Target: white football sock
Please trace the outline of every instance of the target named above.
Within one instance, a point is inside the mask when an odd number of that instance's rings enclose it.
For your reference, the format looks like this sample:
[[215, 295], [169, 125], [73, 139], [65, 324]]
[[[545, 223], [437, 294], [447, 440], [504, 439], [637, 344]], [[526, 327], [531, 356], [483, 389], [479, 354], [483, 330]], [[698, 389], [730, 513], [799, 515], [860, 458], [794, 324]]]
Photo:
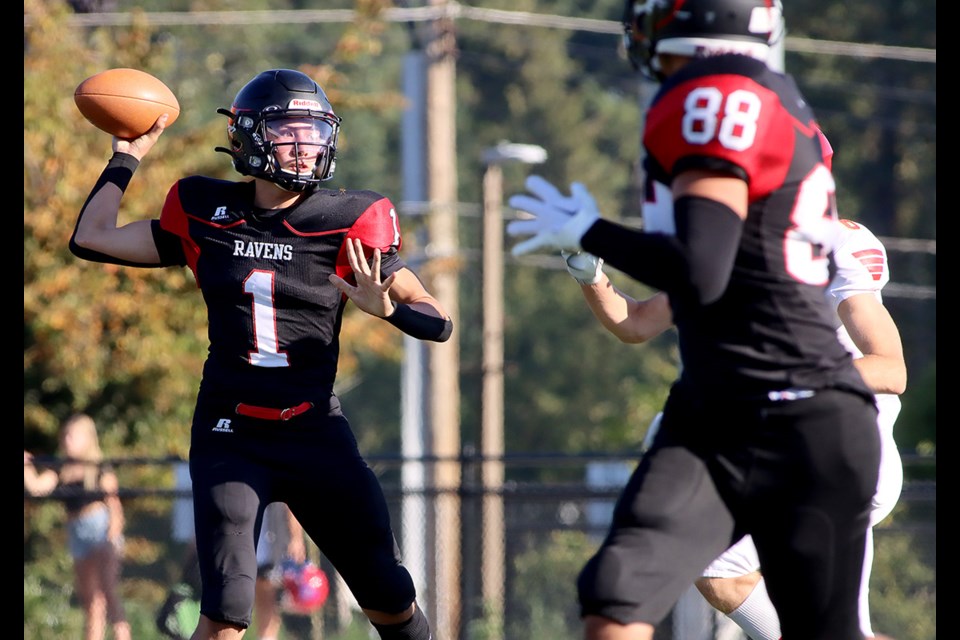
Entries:
[[781, 634], [779, 619], [775, 609], [769, 598], [765, 585], [765, 581], [761, 579], [750, 594], [738, 608], [727, 615], [753, 640], [780, 640]]

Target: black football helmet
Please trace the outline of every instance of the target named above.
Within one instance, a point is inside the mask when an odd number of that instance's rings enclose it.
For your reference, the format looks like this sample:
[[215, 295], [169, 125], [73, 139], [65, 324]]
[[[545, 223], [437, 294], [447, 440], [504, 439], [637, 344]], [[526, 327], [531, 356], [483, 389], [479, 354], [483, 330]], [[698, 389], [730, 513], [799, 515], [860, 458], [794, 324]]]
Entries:
[[[218, 113], [228, 116], [230, 120], [227, 128], [230, 148], [216, 147], [217, 151], [228, 153], [233, 159], [234, 168], [241, 174], [266, 179], [289, 191], [302, 192], [332, 177], [335, 169], [335, 159], [341, 118], [336, 115], [322, 88], [306, 74], [295, 70], [274, 69], [260, 73], [245, 85], [237, 94], [230, 109], [218, 109]], [[283, 168], [277, 153], [283, 145], [293, 146], [295, 154], [308, 148], [318, 152], [312, 171]], [[311, 136], [306, 140], [277, 141], [275, 136], [268, 134], [272, 123], [276, 124], [295, 118], [310, 124]]]
[[632, 65], [654, 79], [662, 80], [657, 54], [663, 53], [694, 57], [703, 57], [725, 53], [738, 53], [766, 61], [772, 44], [782, 37], [783, 29], [782, 13], [780, 0], [626, 0], [623, 18], [625, 48]]

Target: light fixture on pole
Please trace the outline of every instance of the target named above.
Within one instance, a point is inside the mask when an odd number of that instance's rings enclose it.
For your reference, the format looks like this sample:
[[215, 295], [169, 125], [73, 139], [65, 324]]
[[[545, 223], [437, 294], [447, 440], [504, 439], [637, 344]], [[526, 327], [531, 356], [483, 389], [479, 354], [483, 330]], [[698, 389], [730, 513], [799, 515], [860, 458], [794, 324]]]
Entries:
[[503, 299], [503, 183], [502, 164], [509, 162], [537, 164], [547, 161], [547, 150], [537, 145], [517, 144], [504, 141], [483, 151], [481, 158], [485, 166], [483, 185], [482, 305], [483, 311], [481, 439], [483, 501], [482, 512], [482, 599], [491, 615], [502, 622], [503, 616], [505, 573], [505, 534], [503, 496], [504, 469], [503, 460], [504, 451], [503, 368], [504, 352], [503, 329], [504, 322]]

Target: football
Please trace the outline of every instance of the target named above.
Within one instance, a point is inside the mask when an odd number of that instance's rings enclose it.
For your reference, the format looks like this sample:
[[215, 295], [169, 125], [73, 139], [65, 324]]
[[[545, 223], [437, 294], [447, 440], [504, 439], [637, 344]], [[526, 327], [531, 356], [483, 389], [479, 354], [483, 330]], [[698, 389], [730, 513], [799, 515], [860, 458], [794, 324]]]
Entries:
[[75, 103], [83, 116], [98, 129], [120, 138], [131, 139], [141, 136], [151, 128], [159, 116], [165, 113], [170, 114], [166, 126], [173, 124], [180, 114], [180, 106], [176, 97], [166, 84], [149, 73], [129, 68], [114, 68], [96, 74], [86, 79], [77, 86], [74, 96]]

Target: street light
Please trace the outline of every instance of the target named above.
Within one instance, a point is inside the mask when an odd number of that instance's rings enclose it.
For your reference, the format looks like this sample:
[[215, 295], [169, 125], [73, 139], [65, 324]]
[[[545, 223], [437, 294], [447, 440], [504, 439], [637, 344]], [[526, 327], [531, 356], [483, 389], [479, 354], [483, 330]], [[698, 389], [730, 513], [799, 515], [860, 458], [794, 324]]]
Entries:
[[547, 152], [544, 148], [537, 145], [512, 143], [506, 141], [502, 141], [495, 146], [485, 149], [482, 154], [482, 160], [486, 166], [499, 165], [511, 161], [520, 162], [526, 164], [539, 164], [545, 162], [547, 158]]
[[483, 151], [481, 158], [485, 165], [483, 188], [482, 304], [483, 312], [481, 438], [483, 500], [482, 515], [482, 553], [481, 586], [483, 600], [496, 620], [503, 621], [503, 590], [505, 583], [505, 535], [503, 497], [504, 468], [503, 351], [503, 184], [502, 165], [510, 161], [536, 165], [547, 160], [547, 151], [540, 146], [502, 142]]

